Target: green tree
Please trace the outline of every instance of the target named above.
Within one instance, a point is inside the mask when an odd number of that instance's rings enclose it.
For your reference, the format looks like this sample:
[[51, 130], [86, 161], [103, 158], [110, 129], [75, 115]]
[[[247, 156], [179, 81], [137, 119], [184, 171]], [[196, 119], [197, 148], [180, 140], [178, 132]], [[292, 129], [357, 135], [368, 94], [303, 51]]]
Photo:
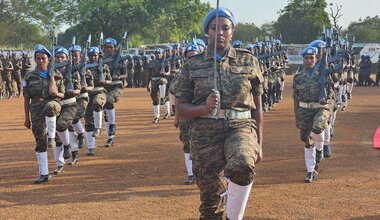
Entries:
[[252, 24], [247, 24], [238, 23], [235, 28], [234, 35], [234, 39], [243, 41], [245, 44], [245, 42], [249, 42], [251, 43], [255, 41], [256, 37], [260, 39], [262, 35], [262, 31], [256, 25]]
[[377, 16], [373, 17], [368, 17], [363, 20], [358, 20], [360, 21], [350, 23], [350, 24], [345, 32], [349, 34], [351, 37], [355, 36], [357, 42], [380, 42], [380, 18]]
[[280, 11], [280, 15], [277, 21], [275, 22], [274, 27], [277, 34], [282, 33], [284, 43], [308, 43], [318, 37], [322, 31], [323, 25], [330, 26], [330, 22], [328, 14], [324, 11], [327, 5], [325, 0], [291, 0], [287, 6], [282, 10]]

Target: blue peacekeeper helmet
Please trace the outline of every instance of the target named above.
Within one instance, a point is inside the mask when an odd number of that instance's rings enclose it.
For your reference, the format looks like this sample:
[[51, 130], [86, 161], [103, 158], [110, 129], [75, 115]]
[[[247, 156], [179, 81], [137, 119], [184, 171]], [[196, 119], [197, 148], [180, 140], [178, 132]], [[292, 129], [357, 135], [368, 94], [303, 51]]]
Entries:
[[241, 40], [237, 40], [233, 42], [233, 46], [234, 48], [239, 47], [239, 48], [243, 46], [243, 42]]
[[307, 47], [303, 49], [302, 51], [301, 49], [300, 55], [304, 56], [307, 55], [316, 55], [318, 52], [318, 48], [310, 46]]
[[276, 39], [276, 41], [275, 39], [273, 43], [276, 45], [280, 45], [281, 43], [282, 42], [278, 39]]
[[167, 51], [172, 51], [173, 49], [173, 47], [169, 45], [167, 45], [165, 49]]
[[318, 48], [320, 47], [324, 47], [326, 46], [326, 42], [322, 40], [316, 40], [312, 41], [309, 45], [310, 47], [314, 47]]
[[196, 44], [204, 47], [205, 49], [206, 47], [206, 46], [205, 42], [201, 39], [197, 38], [196, 40]]
[[56, 48], [55, 49], [55, 54], [62, 53], [68, 56], [69, 56], [69, 51], [65, 48], [60, 46]]
[[115, 46], [117, 45], [117, 41], [113, 38], [108, 38], [104, 39], [104, 44], [111, 44]]
[[193, 43], [188, 43], [190, 44], [186, 45], [184, 53], [186, 54], [187, 52], [194, 51], [199, 51], [199, 49], [198, 45]]
[[154, 52], [154, 54], [162, 54], [163, 52], [164, 51], [160, 48], [156, 48]]
[[[219, 7], [218, 9], [219, 13], [218, 16], [220, 17], [224, 17], [228, 19], [232, 22], [233, 26], [235, 26], [236, 22], [235, 18], [231, 11], [223, 7]], [[208, 13], [205, 18], [203, 23], [203, 27], [202, 29], [205, 35], [206, 34], [207, 34], [208, 29], [210, 21], [214, 18], [216, 17], [217, 9], [214, 9]]]
[[100, 51], [98, 47], [94, 46], [95, 47], [90, 47], [88, 51], [88, 54], [99, 54]]
[[71, 49], [72, 53], [73, 52], [81, 51], [81, 46], [79, 45], [74, 45]]
[[50, 58], [51, 57], [51, 53], [50, 52], [46, 47], [41, 44], [37, 44], [34, 48], [34, 58], [36, 55], [36, 53], [40, 53], [45, 54]]
[[246, 49], [250, 50], [254, 48], [254, 45], [252, 44], [247, 44], [245, 48]]

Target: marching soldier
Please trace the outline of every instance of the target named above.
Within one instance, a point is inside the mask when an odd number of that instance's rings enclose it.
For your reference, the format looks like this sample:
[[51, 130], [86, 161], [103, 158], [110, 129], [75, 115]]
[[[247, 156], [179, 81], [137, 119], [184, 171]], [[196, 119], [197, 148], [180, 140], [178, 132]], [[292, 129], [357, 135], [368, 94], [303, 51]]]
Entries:
[[[170, 73], [170, 61], [165, 59], [163, 54], [163, 50], [161, 48], [157, 48], [154, 52], [156, 59], [151, 61], [149, 68], [149, 74], [148, 78], [149, 80], [147, 86], [147, 91], [150, 92], [150, 95], [153, 102], [154, 118], [153, 123], [158, 123], [160, 118], [160, 108], [159, 104], [164, 105], [165, 109], [165, 114], [164, 119], [168, 118], [170, 113], [170, 104], [168, 101], [166, 90], [168, 82], [167, 77]], [[160, 103], [158, 97], [158, 92], [160, 95]]]
[[13, 97], [12, 75], [13, 69], [14, 71], [13, 65], [11, 61], [10, 56], [11, 51], [8, 51], [8, 55], [7, 56], [3, 56], [2, 65], [3, 63], [3, 69], [1, 73], [2, 74], [1, 77], [3, 81], [3, 84], [5, 89], [4, 93], [9, 99]]
[[132, 56], [130, 55], [126, 55], [128, 56], [127, 63], [127, 74], [128, 72], [127, 81], [127, 88], [132, 88], [134, 83], [133, 81], [134, 77], [134, 60]]
[[142, 86], [142, 78], [143, 66], [143, 62], [140, 55], [135, 55], [134, 58], [134, 72], [133, 79], [134, 87], [136, 88], [140, 88], [138, 87]]
[[[19, 98], [22, 94], [22, 85], [21, 81], [22, 79], [21, 75], [22, 65], [21, 59], [18, 58], [16, 53], [14, 52], [13, 51], [11, 61], [13, 66], [12, 79], [13, 80], [16, 82], [18, 92], [17, 95]], [[15, 92], [13, 92], [13, 95], [15, 95]]]
[[142, 58], [143, 63], [142, 66], [143, 66], [142, 69], [143, 69], [142, 76], [142, 87], [144, 87], [144, 89], [147, 85], [148, 78], [149, 72], [149, 64], [151, 60], [149, 56], [148, 55], [144, 55]]
[[29, 54], [28, 52], [23, 52], [22, 57], [22, 64], [21, 75], [23, 80], [25, 76], [29, 71], [30, 71], [32, 66], [30, 61]]
[[64, 87], [62, 79], [55, 81], [53, 76], [49, 76], [48, 66], [50, 61], [51, 53], [42, 45], [38, 44], [35, 48], [34, 58], [37, 66], [35, 70], [27, 74], [23, 83], [24, 103], [25, 119], [24, 126], [29, 129], [31, 128], [36, 141], [36, 146], [35, 150], [38, 161], [40, 176], [33, 182], [37, 184], [47, 182], [49, 178], [47, 146], [48, 148], [45, 124], [46, 116], [53, 116], [55, 121], [55, 117], [60, 111], [59, 99], [63, 98]]

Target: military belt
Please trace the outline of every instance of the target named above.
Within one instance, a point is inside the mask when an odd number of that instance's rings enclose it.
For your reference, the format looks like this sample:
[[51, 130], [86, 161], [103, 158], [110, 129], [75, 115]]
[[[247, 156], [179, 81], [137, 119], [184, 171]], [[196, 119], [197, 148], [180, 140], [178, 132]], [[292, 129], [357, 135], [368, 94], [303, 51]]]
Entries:
[[95, 87], [93, 90], [93, 92], [97, 92], [105, 90], [104, 89], [104, 87]]
[[74, 97], [71, 98], [62, 100], [61, 99], [60, 104], [61, 106], [70, 104], [75, 103], [76, 103], [76, 98]]
[[214, 116], [210, 113], [204, 116], [201, 116], [201, 118], [211, 118], [228, 120], [241, 119], [247, 119], [251, 118], [251, 111], [249, 110], [243, 111], [239, 111], [231, 109], [221, 109], [218, 111], [218, 115]]
[[77, 98], [77, 99], [82, 98], [87, 98], [89, 96], [87, 92], [83, 93], [81, 93]]
[[122, 84], [123, 82], [120, 80], [114, 80], [116, 81], [112, 81], [111, 84], [112, 85]]
[[304, 102], [299, 102], [299, 107], [304, 108], [313, 109], [318, 108], [322, 108], [325, 106], [317, 102], [308, 102], [310, 103]]
[[153, 82], [154, 81], [157, 81], [161, 79], [163, 77], [152, 77]]

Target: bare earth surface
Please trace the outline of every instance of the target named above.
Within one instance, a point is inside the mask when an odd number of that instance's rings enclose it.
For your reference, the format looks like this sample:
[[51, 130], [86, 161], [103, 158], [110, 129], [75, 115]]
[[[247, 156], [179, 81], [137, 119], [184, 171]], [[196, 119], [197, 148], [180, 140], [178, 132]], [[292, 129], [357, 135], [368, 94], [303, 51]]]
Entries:
[[[187, 186], [183, 184], [186, 175], [183, 159], [182, 145], [178, 138], [178, 131], [172, 125], [173, 117], [167, 120], [161, 120], [159, 124], [152, 124], [152, 108], [150, 98], [145, 89], [126, 89], [117, 107], [117, 134], [115, 146], [108, 148], [103, 147], [105, 142], [104, 131], [97, 143], [96, 156], [88, 157], [84, 148], [80, 153], [80, 163], [73, 167], [66, 166], [64, 174], [52, 178], [48, 184], [36, 185], [31, 181], [39, 175], [34, 148], [34, 139], [31, 131], [24, 128], [23, 99], [1, 100], [0, 106], [0, 219], [188, 219], [198, 219], [199, 193], [196, 185]], [[332, 158], [322, 160], [317, 178], [311, 185], [303, 183], [305, 172], [303, 144], [299, 139], [299, 133], [295, 126], [291, 93], [291, 76], [287, 76], [287, 83], [283, 101], [272, 111], [264, 115], [265, 121], [264, 161], [257, 166], [257, 173], [244, 219], [380, 219], [380, 150], [372, 149], [372, 141], [375, 130], [380, 124], [380, 87], [355, 87], [347, 110], [338, 114], [334, 138], [332, 138]], [[53, 152], [49, 148], [49, 171], [54, 171]]]

